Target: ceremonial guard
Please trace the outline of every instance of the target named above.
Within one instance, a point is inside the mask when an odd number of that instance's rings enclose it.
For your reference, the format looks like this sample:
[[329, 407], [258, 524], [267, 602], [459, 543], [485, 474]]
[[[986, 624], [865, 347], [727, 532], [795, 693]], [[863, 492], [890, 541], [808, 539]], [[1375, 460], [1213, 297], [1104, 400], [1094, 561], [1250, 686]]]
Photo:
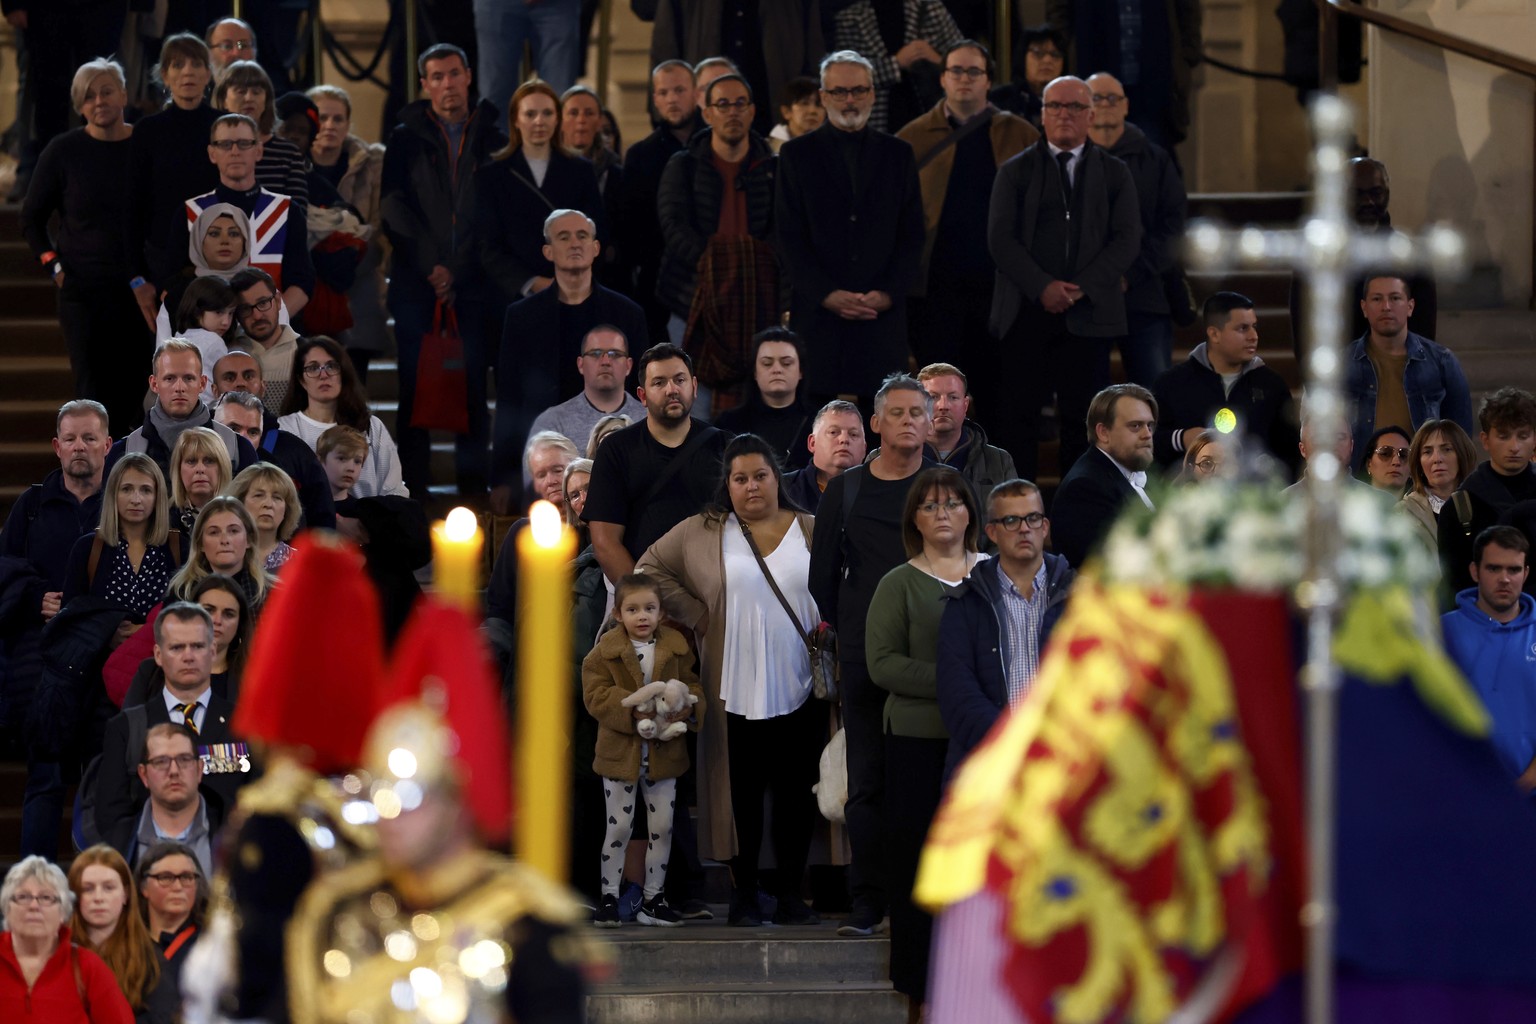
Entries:
[[510, 820], [510, 755], [499, 691], [474, 623], [462, 610], [423, 600], [398, 643], [386, 704], [365, 741], [362, 766], [376, 820], [377, 852], [347, 867], [319, 876], [304, 895], [288, 929], [289, 1005], [294, 1024], [403, 1024], [407, 1022], [511, 1022], [515, 1024], [578, 1024], [585, 1019], [586, 981], [605, 961], [601, 945], [583, 929], [587, 914], [565, 890], [480, 845], [505, 838]]
[[[380, 603], [357, 550], [329, 532], [312, 531], [299, 541], [284, 571], [284, 585], [273, 592], [256, 635], [234, 722], [258, 749], [267, 767], [263, 777], [242, 789], [227, 828], [208, 927], [184, 976], [188, 1024], [223, 1020], [283, 1022], [290, 1020], [283, 953], [285, 930], [302, 893], [315, 879], [352, 863], [375, 846], [371, 807], [362, 796], [363, 782], [356, 773], [365, 734], [382, 704], [384, 673]], [[348, 637], [313, 642], [314, 625], [343, 607], [348, 610]]]

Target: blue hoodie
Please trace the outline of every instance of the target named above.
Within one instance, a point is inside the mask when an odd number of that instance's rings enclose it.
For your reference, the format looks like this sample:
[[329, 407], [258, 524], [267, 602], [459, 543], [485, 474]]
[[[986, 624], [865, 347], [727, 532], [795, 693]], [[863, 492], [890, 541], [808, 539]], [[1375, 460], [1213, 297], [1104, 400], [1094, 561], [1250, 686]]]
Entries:
[[1478, 589], [1470, 588], [1458, 593], [1456, 608], [1442, 616], [1445, 649], [1481, 697], [1492, 719], [1492, 742], [1501, 761], [1512, 776], [1520, 776], [1536, 757], [1536, 601], [1530, 594], [1520, 594], [1520, 612], [1509, 624], [1496, 622], [1477, 607]]

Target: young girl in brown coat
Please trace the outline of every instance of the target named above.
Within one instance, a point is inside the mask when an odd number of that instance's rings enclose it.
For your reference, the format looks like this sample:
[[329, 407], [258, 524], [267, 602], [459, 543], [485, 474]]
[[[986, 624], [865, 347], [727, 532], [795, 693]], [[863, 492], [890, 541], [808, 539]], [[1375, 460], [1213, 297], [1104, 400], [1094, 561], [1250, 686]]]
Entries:
[[601, 857], [602, 896], [593, 922], [600, 927], [619, 926], [618, 896], [624, 865], [624, 852], [632, 832], [637, 787], [643, 789], [648, 821], [644, 899], [635, 917], [640, 924], [665, 927], [679, 926], [683, 920], [661, 895], [670, 851], [677, 778], [689, 769], [687, 747], [680, 739], [663, 742], [642, 740], [636, 729], [638, 719], [651, 715], [623, 705], [621, 700], [654, 680], [680, 679], [700, 701], [673, 717], [656, 714], [658, 728], [674, 720], [686, 720], [695, 732], [704, 706], [691, 652], [682, 633], [662, 625], [661, 598], [656, 581], [635, 573], [621, 578], [615, 586], [614, 611], [620, 626], [603, 633], [583, 662], [583, 695], [586, 708], [599, 725], [593, 769], [603, 780], [608, 825]]

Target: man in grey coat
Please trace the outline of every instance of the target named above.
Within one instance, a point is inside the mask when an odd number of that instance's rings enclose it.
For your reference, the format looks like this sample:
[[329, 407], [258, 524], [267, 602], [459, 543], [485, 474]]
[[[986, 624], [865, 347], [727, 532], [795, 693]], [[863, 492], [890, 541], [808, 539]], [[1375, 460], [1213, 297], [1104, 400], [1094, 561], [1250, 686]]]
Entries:
[[1125, 279], [1139, 252], [1142, 231], [1135, 185], [1125, 165], [1088, 140], [1092, 92], [1083, 80], [1068, 76], [1054, 80], [1044, 91], [1044, 138], [1001, 166], [994, 186], [989, 213], [988, 245], [998, 270], [990, 321], [991, 333], [1000, 340], [997, 365], [974, 375], [972, 387], [983, 408], [1013, 413], [992, 423], [993, 442], [1012, 453], [1021, 476], [1034, 479], [1038, 471], [1039, 414], [1054, 390], [1061, 440], [1059, 471], [1063, 477], [1087, 444], [1076, 424], [1085, 422], [1091, 397], [1108, 384], [1110, 344], [1126, 334]]

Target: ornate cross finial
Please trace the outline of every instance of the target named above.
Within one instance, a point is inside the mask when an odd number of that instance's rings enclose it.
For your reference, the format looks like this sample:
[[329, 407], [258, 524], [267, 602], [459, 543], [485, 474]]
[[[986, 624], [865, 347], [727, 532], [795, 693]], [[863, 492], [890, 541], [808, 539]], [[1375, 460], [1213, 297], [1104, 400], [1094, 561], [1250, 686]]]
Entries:
[[[1332, 437], [1350, 429], [1341, 386], [1349, 285], [1358, 274], [1372, 269], [1428, 267], [1438, 275], [1453, 276], [1463, 268], [1465, 246], [1459, 234], [1446, 227], [1433, 227], [1417, 238], [1400, 233], [1359, 231], [1350, 215], [1348, 169], [1354, 121], [1351, 105], [1336, 96], [1320, 93], [1312, 102], [1310, 117], [1314, 136], [1312, 213], [1296, 229], [1272, 231], [1250, 226], [1233, 232], [1206, 220], [1190, 224], [1185, 253], [1191, 269], [1218, 270], [1240, 268], [1288, 269], [1305, 277], [1309, 311], [1302, 418], [1313, 437]], [[1328, 445], [1313, 445], [1307, 460], [1308, 539], [1306, 580], [1297, 590], [1297, 601], [1308, 613], [1307, 661], [1301, 679], [1308, 693], [1307, 813], [1311, 889], [1303, 920], [1307, 933], [1307, 1019], [1310, 1024], [1330, 1024], [1332, 1018], [1334, 891], [1333, 875], [1335, 743], [1338, 678], [1330, 648], [1341, 593], [1336, 570], [1340, 536], [1339, 497], [1350, 467], [1340, 464]]]

